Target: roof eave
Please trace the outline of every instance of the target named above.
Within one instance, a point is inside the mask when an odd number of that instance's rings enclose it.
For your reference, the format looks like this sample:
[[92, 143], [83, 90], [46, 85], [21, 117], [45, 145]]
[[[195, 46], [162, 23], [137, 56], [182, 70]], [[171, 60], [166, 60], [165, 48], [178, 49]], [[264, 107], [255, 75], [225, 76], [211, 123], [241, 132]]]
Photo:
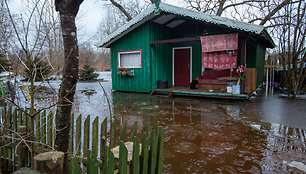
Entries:
[[262, 32], [267, 40], [269, 44], [268, 45], [267, 47], [270, 48], [275, 48], [276, 46], [276, 45], [271, 37], [266, 30], [265, 28]]
[[108, 42], [104, 43], [98, 47], [102, 47], [109, 48], [110, 45], [119, 39], [123, 37], [123, 36], [137, 28], [141, 25], [155, 17], [153, 13], [153, 11], [151, 14], [139, 22], [133, 25], [128, 29], [123, 32], [117, 36], [113, 38], [109, 41]]
[[[275, 44], [272, 39], [263, 26], [253, 25], [254, 26], [249, 26], [253, 24], [247, 24], [242, 22], [216, 16], [206, 14], [205, 16], [202, 15], [198, 16], [196, 12], [181, 8], [179, 12], [177, 9], [175, 9], [179, 7], [172, 6], [168, 4], [160, 3], [160, 7], [159, 10], [165, 12], [183, 16], [184, 17], [190, 17], [195, 20], [213, 24], [213, 25], [217, 25], [222, 26], [233, 29], [241, 30], [246, 32], [253, 33], [258, 35], [262, 35], [266, 39], [268, 48], [274, 48]], [[141, 13], [140, 18], [136, 19], [138, 17], [133, 18], [131, 21], [124, 25], [113, 33], [106, 37], [102, 43], [95, 45], [98, 47], [102, 47], [109, 48], [111, 44], [121, 38], [128, 33], [132, 31], [141, 25], [155, 17], [154, 13], [155, 9], [155, 5], [151, 5], [148, 9]], [[229, 20], [231, 25], [224, 23]], [[240, 24], [245, 27], [239, 27]]]

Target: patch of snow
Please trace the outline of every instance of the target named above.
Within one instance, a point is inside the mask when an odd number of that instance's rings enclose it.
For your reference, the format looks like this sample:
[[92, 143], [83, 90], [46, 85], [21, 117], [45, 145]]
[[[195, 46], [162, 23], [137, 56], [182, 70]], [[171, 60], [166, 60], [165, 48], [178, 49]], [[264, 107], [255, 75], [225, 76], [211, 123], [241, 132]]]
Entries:
[[260, 130], [261, 129], [261, 125], [257, 125], [254, 124], [250, 125], [251, 127], [257, 130]]
[[100, 72], [94, 72], [99, 74], [98, 79], [102, 79], [106, 81], [111, 81], [111, 71], [104, 71]]
[[304, 172], [306, 172], [306, 165], [301, 162], [295, 161], [293, 161], [289, 163], [288, 166], [296, 168]]
[[296, 98], [299, 99], [305, 99], [306, 101], [306, 94], [302, 95], [296, 95]]
[[12, 72], [2, 72], [1, 74], [0, 72], [0, 77], [13, 76], [15, 74]]

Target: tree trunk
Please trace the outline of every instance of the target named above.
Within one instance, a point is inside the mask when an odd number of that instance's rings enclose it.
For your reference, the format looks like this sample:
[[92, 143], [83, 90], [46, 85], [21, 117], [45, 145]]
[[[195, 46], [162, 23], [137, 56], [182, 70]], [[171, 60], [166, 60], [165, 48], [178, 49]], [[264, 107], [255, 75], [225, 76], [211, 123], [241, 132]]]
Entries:
[[224, 11], [224, 5], [226, 0], [219, 0], [219, 6], [216, 14], [217, 16], [221, 16], [223, 11]]
[[[59, 92], [59, 96], [56, 114], [56, 131], [57, 129], [56, 135], [55, 146], [58, 151], [68, 152], [69, 137], [71, 112], [75, 91], [76, 85], [78, 78], [78, 71], [79, 57], [77, 41], [75, 19], [75, 15], [68, 15], [60, 13], [62, 31], [65, 53], [64, 51], [65, 56], [65, 60], [63, 70], [63, 76], [62, 81]], [[67, 155], [65, 155], [64, 169], [68, 169], [67, 162], [68, 162]]]

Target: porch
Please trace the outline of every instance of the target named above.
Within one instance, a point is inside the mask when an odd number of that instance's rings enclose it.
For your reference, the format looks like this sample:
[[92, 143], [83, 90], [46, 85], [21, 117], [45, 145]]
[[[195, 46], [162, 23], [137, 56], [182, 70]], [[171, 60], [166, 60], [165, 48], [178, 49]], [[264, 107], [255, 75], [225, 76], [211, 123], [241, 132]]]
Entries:
[[222, 90], [209, 90], [201, 88], [197, 89], [190, 89], [189, 87], [185, 86], [176, 86], [172, 87], [164, 89], [160, 89], [156, 88], [152, 90], [151, 95], [160, 94], [162, 94], [172, 96], [187, 96], [194, 97], [213, 98], [222, 98], [229, 99], [244, 100], [248, 100], [252, 95], [252, 93], [248, 94], [236, 94], [226, 93], [226, 91]]

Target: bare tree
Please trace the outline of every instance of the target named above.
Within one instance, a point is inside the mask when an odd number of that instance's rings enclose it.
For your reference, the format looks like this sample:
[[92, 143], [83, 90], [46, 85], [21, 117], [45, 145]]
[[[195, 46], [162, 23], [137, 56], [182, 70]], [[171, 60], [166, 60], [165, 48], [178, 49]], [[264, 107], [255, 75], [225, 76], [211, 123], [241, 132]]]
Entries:
[[278, 41], [279, 43], [278, 52], [280, 55], [283, 68], [283, 72], [285, 85], [288, 89], [288, 96], [293, 96], [291, 97], [296, 98], [297, 93], [304, 88], [304, 83], [306, 74], [305, 71], [304, 64], [306, 60], [306, 56], [305, 49], [306, 51], [305, 42], [306, 27], [305, 14], [306, 4], [301, 0], [299, 0], [297, 4], [292, 3], [283, 10], [279, 12], [279, 15], [287, 16], [280, 19], [275, 22], [282, 24], [278, 28]]
[[61, 31], [59, 14], [56, 13], [54, 0], [48, 0], [47, 3], [45, 13], [43, 20], [43, 30], [47, 35], [45, 46], [45, 56], [48, 60], [52, 66], [56, 67], [57, 70], [61, 70], [63, 66], [62, 66], [64, 63], [64, 59], [63, 40], [61, 35]]
[[108, 12], [101, 20], [98, 32], [98, 35], [103, 38], [104, 37], [110, 34], [121, 26], [128, 22], [129, 21], [140, 13], [146, 8], [150, 5], [156, 1], [152, 0], [146, 0], [143, 2], [141, 4], [139, 0], [101, 0], [104, 2], [104, 6], [107, 6], [107, 10]]
[[266, 24], [269, 20], [273, 19], [275, 14], [284, 7], [290, 3], [293, 3], [293, 1], [287, 0], [181, 0], [181, 2], [185, 4], [188, 8], [198, 11], [219, 16], [223, 16], [232, 18], [238, 20], [240, 20], [251, 23], [258, 22], [258, 24], [262, 25]]
[[227, 10], [228, 10], [232, 9], [234, 13], [235, 13], [235, 9], [234, 11], [233, 8], [244, 8], [244, 10], [249, 7], [257, 7], [255, 6], [259, 3], [266, 2], [263, 0], [181, 0], [182, 4], [183, 2], [187, 7], [188, 8], [206, 13], [213, 14], [219, 16], [220, 16]]
[[9, 49], [8, 51], [9, 41], [12, 39], [13, 35], [12, 28], [9, 22], [9, 17], [7, 9], [5, 5], [4, 1], [1, 1], [0, 8], [0, 52], [3, 53], [6, 59], [9, 60]]
[[[60, 14], [62, 33], [64, 45], [65, 59], [62, 82], [60, 87], [58, 99], [58, 104], [56, 114], [56, 136], [55, 143], [56, 149], [60, 151], [67, 152], [68, 150], [69, 139], [66, 137], [69, 137], [70, 123], [72, 104], [74, 100], [74, 96], [76, 87], [76, 84], [78, 80], [79, 53], [77, 39], [77, 33], [75, 21], [75, 18], [78, 12], [80, 4], [84, 1], [82, 0], [55, 0], [56, 9]], [[68, 172], [68, 157], [69, 156], [65, 155], [64, 169]]]
[[[42, 1], [36, 0], [29, 0], [25, 2], [26, 9], [18, 19], [14, 18], [10, 10], [7, 0], [4, 1], [8, 16], [9, 22], [12, 27], [12, 30], [17, 39], [15, 46], [19, 49], [18, 50], [14, 50], [17, 54], [18, 63], [19, 61], [29, 73], [29, 78], [28, 82], [30, 83], [29, 89], [30, 101], [30, 105], [31, 105], [29, 114], [24, 110], [23, 106], [18, 105], [17, 103], [12, 100], [9, 100], [10, 102], [22, 111], [29, 117], [30, 125], [30, 133], [31, 141], [34, 142], [34, 124], [35, 116], [46, 108], [40, 108], [35, 114], [34, 95], [44, 81], [48, 79], [52, 72], [43, 77], [43, 81], [37, 86], [34, 86], [34, 82], [41, 73], [39, 70], [39, 62], [44, 61], [45, 57], [42, 53], [43, 48], [45, 44], [46, 38], [49, 34], [42, 32], [43, 24], [42, 26], [47, 0]], [[32, 149], [31, 158], [33, 163], [34, 156], [36, 152], [36, 146], [32, 142]], [[23, 51], [19, 51], [20, 48]]]
[[119, 13], [115, 13], [109, 12], [112, 14], [106, 14], [101, 21], [99, 25], [99, 28], [97, 32], [99, 36], [102, 39], [106, 36], [110, 34], [120, 27], [121, 26], [125, 24], [125, 19], [122, 18], [122, 15], [118, 14]]
[[114, 0], [110, 0], [111, 3], [115, 6], [126, 16], [128, 22], [129, 21], [132, 19], [132, 16], [127, 12], [123, 6]]

